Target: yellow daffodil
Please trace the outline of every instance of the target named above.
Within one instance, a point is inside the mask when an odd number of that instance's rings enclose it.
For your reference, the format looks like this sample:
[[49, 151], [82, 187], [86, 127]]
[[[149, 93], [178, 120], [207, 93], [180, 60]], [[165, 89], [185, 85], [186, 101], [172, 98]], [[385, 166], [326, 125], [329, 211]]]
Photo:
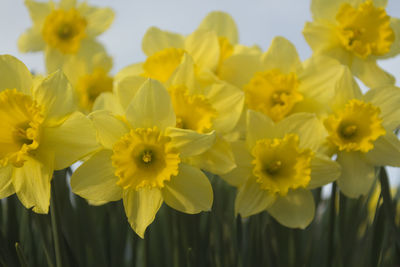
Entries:
[[197, 168], [187, 163], [187, 157], [194, 156], [202, 153], [212, 146], [215, 138], [214, 133], [200, 134], [195, 131], [175, 128], [176, 124], [176, 118], [170, 97], [166, 89], [158, 82], [154, 80], [147, 80], [137, 91], [123, 115], [115, 116], [107, 111], [96, 111], [90, 115], [98, 131], [98, 136], [103, 148], [84, 163], [73, 173], [71, 180], [72, 191], [94, 203], [103, 203], [123, 199], [125, 211], [131, 226], [136, 233], [143, 238], [145, 230], [154, 219], [163, 202], [173, 208], [182, 212], [192, 214], [211, 209], [213, 198], [212, 189], [207, 177]]
[[96, 140], [96, 132], [91, 121], [82, 114], [75, 111], [74, 93], [66, 78], [61, 72], [57, 72], [33, 82], [32, 76], [24, 64], [12, 56], [2, 55], [0, 59], [0, 69], [2, 76], [0, 84], [0, 199], [15, 193], [26, 208], [31, 208], [38, 213], [48, 213], [50, 194], [50, 184], [53, 174], [53, 170], [60, 170], [69, 166], [76, 161], [87, 155], [98, 147]]
[[322, 0], [312, 0], [311, 8], [314, 21], [306, 23], [303, 33], [305, 38], [315, 53], [320, 54], [324, 54], [335, 58], [350, 68], [353, 74], [361, 80], [369, 87], [374, 87], [394, 83], [394, 77], [383, 70], [376, 64], [376, 60], [392, 57], [400, 53], [400, 20], [389, 16], [385, 9], [388, 0], [336, 0], [332, 1]]
[[247, 111], [247, 134], [246, 141], [236, 141], [232, 145], [238, 167], [231, 172], [221, 177], [232, 185], [238, 187], [238, 192], [235, 202], [235, 212], [245, 217], [267, 210], [275, 219], [285, 226], [295, 228], [306, 228], [314, 218], [315, 206], [312, 194], [310, 190], [332, 182], [340, 175], [340, 166], [329, 158], [318, 151], [326, 136], [326, 132], [321, 122], [314, 114], [306, 113], [296, 113], [275, 124], [271, 119], [263, 114], [251, 110]]
[[337, 182], [342, 192], [349, 197], [357, 197], [368, 193], [375, 179], [375, 166], [400, 166], [400, 142], [393, 132], [400, 124], [400, 115], [398, 107], [400, 104], [400, 93], [397, 87], [391, 86], [387, 86], [370, 90], [363, 96], [349, 69], [341, 78], [340, 86], [337, 86], [335, 96], [332, 100], [332, 114], [324, 120], [324, 124], [329, 134], [327, 138], [330, 144], [337, 152], [337, 160], [342, 167], [342, 173]]
[[74, 65], [75, 61], [85, 60], [94, 56], [98, 53], [104, 52], [103, 46], [97, 42], [95, 38], [109, 28], [114, 18], [114, 12], [109, 8], [99, 8], [91, 6], [84, 2], [79, 4], [74, 0], [61, 0], [57, 5], [53, 1], [45, 2], [39, 2], [32, 0], [26, 0], [25, 3], [28, 9], [34, 25], [19, 37], [18, 44], [20, 52], [33, 52], [43, 50], [45, 53], [46, 65], [48, 72], [52, 72], [67, 65]]

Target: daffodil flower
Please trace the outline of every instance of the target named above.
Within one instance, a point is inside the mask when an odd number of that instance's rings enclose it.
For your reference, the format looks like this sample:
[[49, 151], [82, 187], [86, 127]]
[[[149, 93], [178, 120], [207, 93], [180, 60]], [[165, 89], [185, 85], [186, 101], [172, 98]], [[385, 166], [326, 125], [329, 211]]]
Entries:
[[59, 71], [39, 80], [34, 84], [31, 74], [24, 64], [12, 56], [2, 55], [0, 59], [0, 68], [2, 75], [0, 83], [0, 199], [16, 193], [19, 199], [26, 208], [31, 208], [38, 213], [48, 213], [50, 197], [50, 184], [54, 170], [60, 170], [69, 166], [98, 148], [95, 129], [91, 121], [81, 113], [75, 111], [74, 93], [65, 76]]
[[130, 224], [134, 231], [143, 238], [145, 230], [154, 219], [163, 202], [173, 208], [182, 212], [192, 214], [210, 210], [213, 199], [212, 188], [208, 179], [198, 168], [192, 166], [185, 160], [189, 157], [200, 154], [212, 146], [215, 138], [214, 133], [203, 135], [191, 130], [175, 128], [176, 124], [176, 118], [168, 92], [160, 83], [154, 80], [147, 80], [138, 90], [126, 109], [123, 116], [114, 116], [108, 111], [96, 111], [90, 115], [98, 131], [98, 136], [103, 148], [80, 166], [72, 175], [71, 184], [73, 192], [95, 203], [103, 203], [123, 199], [124, 208]]
[[336, 180], [340, 174], [340, 166], [325, 155], [317, 151], [326, 138], [326, 132], [321, 122], [314, 114], [306, 113], [296, 113], [275, 124], [270, 118], [261, 113], [250, 110], [247, 113], [247, 134], [246, 141], [236, 141], [232, 145], [238, 167], [231, 172], [221, 177], [230, 184], [239, 188], [235, 202], [235, 213], [247, 217], [261, 212], [265, 210], [279, 222], [287, 227], [298, 228], [306, 228], [314, 218], [315, 206], [312, 194], [310, 190], [324, 185]]
[[306, 22], [303, 33], [306, 40], [316, 54], [323, 54], [335, 58], [350, 68], [353, 74], [361, 80], [369, 87], [375, 87], [390, 84], [394, 84], [394, 77], [380, 68], [376, 62], [378, 60], [393, 57], [400, 53], [400, 20], [389, 16], [386, 12], [385, 7], [388, 0], [336, 0], [332, 1], [320, 0], [312, 0], [311, 6], [314, 22]]
[[46, 65], [48, 72], [52, 72], [60, 68], [64, 68], [73, 66], [80, 61], [89, 61], [98, 53], [105, 53], [104, 47], [96, 41], [96, 37], [109, 28], [114, 18], [114, 12], [109, 8], [99, 8], [91, 6], [84, 2], [79, 4], [74, 0], [61, 0], [57, 5], [53, 1], [45, 2], [39, 2], [32, 0], [26, 0], [25, 3], [28, 9], [34, 25], [19, 37], [18, 44], [20, 52], [32, 52], [44, 50], [45, 54]]
[[400, 124], [400, 116], [398, 108], [400, 104], [400, 95], [397, 87], [389, 86], [371, 89], [364, 96], [348, 68], [343, 74], [336, 87], [335, 98], [333, 98], [331, 103], [332, 111], [331, 115], [324, 120], [324, 124], [329, 134], [327, 138], [330, 144], [337, 152], [337, 160], [342, 167], [342, 172], [337, 182], [341, 190], [346, 196], [354, 198], [368, 193], [375, 179], [375, 166], [400, 166], [400, 142], [393, 132]]

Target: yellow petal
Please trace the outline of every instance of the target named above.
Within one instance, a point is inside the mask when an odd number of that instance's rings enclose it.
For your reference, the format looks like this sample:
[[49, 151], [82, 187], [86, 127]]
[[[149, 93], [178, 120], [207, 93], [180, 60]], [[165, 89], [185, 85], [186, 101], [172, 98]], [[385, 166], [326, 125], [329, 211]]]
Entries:
[[230, 145], [227, 141], [220, 137], [218, 137], [212, 147], [203, 153], [194, 157], [190, 158], [192, 164], [202, 169], [215, 174], [219, 175], [227, 173], [235, 168], [236, 166], [233, 153]]
[[250, 81], [254, 74], [256, 72], [261, 70], [261, 66], [260, 55], [258, 54], [239, 53], [232, 56], [223, 61], [219, 69], [219, 77], [224, 80], [240, 88], [241, 88]]
[[33, 93], [34, 95], [34, 99], [45, 109], [46, 119], [46, 124], [50, 125], [59, 124], [64, 118], [66, 116], [76, 110], [76, 105], [74, 96], [74, 92], [66, 77], [60, 70], [46, 77], [36, 89]]
[[78, 1], [74, 0], [61, 0], [59, 4], [59, 7], [63, 9], [69, 10], [69, 9], [77, 7], [76, 6], [76, 2]]
[[400, 126], [400, 93], [399, 88], [392, 86], [385, 86], [387, 87], [378, 88], [370, 90], [364, 95], [365, 102], [371, 102], [375, 106], [379, 107], [381, 112], [379, 116], [383, 119], [382, 124], [385, 128], [391, 131], [395, 130], [396, 128]]
[[114, 76], [114, 80], [117, 81], [117, 82], [122, 80], [127, 77], [132, 76], [140, 76], [144, 71], [142, 66], [143, 64], [142, 62], [134, 64], [130, 65], [129, 65], [123, 68]]
[[188, 90], [189, 94], [193, 93], [195, 94], [199, 92], [195, 92], [195, 91], [198, 86], [196, 82], [195, 71], [195, 66], [192, 58], [186, 53], [185, 53], [182, 60], [181, 64], [177, 67], [171, 76], [166, 83], [167, 88], [174, 85], [180, 86], [185, 85]]
[[257, 182], [253, 176], [252, 178], [248, 179], [246, 183], [238, 189], [238, 192], [235, 201], [235, 214], [239, 214], [243, 217], [247, 217], [261, 212], [265, 210], [274, 203], [276, 197], [265, 190], [262, 190]]
[[317, 188], [330, 183], [334, 181], [339, 177], [341, 169], [340, 165], [336, 162], [332, 161], [329, 157], [321, 154], [315, 154], [311, 161], [311, 178], [310, 182], [307, 187], [307, 189], [312, 189]]
[[41, 33], [39, 29], [31, 28], [27, 30], [22, 34], [21, 35], [18, 40], [18, 47], [19, 51], [23, 53], [30, 52], [34, 52], [42, 50], [45, 48], [45, 43], [42, 37]]
[[221, 178], [233, 186], [239, 186], [243, 184], [252, 174], [253, 167], [251, 163], [253, 159], [249, 151], [248, 150], [244, 141], [231, 142], [231, 146], [234, 157], [237, 167], [233, 169], [233, 170], [226, 174], [221, 175]]
[[157, 52], [167, 48], [173, 47], [178, 48], [183, 48], [184, 41], [184, 37], [182, 35], [162, 30], [156, 27], [152, 27], [148, 29], [143, 38], [142, 45], [142, 49], [144, 53], [148, 56], [150, 56]]
[[204, 211], [210, 211], [213, 201], [213, 191], [210, 183], [207, 177], [198, 169], [183, 163], [179, 167], [179, 174], [175, 177], [171, 177], [170, 181], [165, 183], [165, 187], [162, 189], [162, 193], [165, 203], [169, 206], [179, 211], [190, 214], [195, 214]]
[[363, 156], [360, 152], [339, 152], [337, 157], [337, 161], [341, 166], [342, 169], [341, 174], [337, 181], [338, 185], [343, 193], [348, 197], [352, 198], [356, 198], [362, 195], [366, 195], [369, 191], [375, 179], [375, 173], [374, 166], [366, 161]]
[[314, 19], [335, 20], [335, 18], [341, 4], [345, 2], [351, 2], [347, 0], [337, 0], [333, 1], [319, 0], [312, 0], [311, 3], [311, 11]]
[[279, 223], [287, 227], [294, 228], [299, 228], [303, 229], [307, 227], [312, 221], [314, 217], [315, 211], [315, 206], [313, 197], [312, 193], [308, 190], [304, 189], [295, 189], [297, 190], [290, 191], [286, 196], [282, 197], [278, 197], [274, 203], [271, 207], [267, 209], [271, 216], [275, 218]]
[[106, 93], [101, 93], [96, 99], [93, 105], [92, 111], [98, 111], [105, 110], [110, 112], [116, 115], [121, 115], [121, 116], [125, 114], [125, 110], [121, 105], [116, 96], [116, 95], [110, 92], [104, 92]]
[[381, 68], [377, 65], [376, 61], [371, 59], [369, 60], [362, 60], [354, 57], [353, 63], [351, 69], [355, 76], [359, 78], [364, 84], [370, 88], [373, 88], [386, 85], [394, 85], [395, 79], [392, 75]]
[[57, 127], [45, 128], [43, 129], [42, 142], [39, 148], [45, 151], [52, 151], [55, 155], [55, 162], [54, 169], [59, 170], [71, 166], [73, 163], [81, 159], [99, 148], [96, 138], [96, 131], [91, 120], [79, 112], [75, 112], [67, 118], [67, 119], [64, 123]]
[[24, 163], [23, 167], [15, 168], [13, 175], [12, 182], [19, 199], [25, 207], [29, 209], [33, 207], [33, 212], [47, 214], [50, 202], [50, 183], [53, 173], [53, 156], [50, 152], [38, 158], [33, 158], [29, 157]]
[[335, 109], [341, 109], [346, 105], [349, 100], [354, 99], [362, 99], [362, 93], [351, 72], [348, 68], [345, 68], [337, 80], [334, 81], [335, 91], [334, 97], [331, 101], [331, 106]]
[[278, 69], [282, 72], [286, 74], [293, 72], [295, 73], [301, 69], [301, 62], [296, 49], [294, 45], [289, 41], [286, 38], [278, 36], [273, 39], [269, 48], [267, 52], [263, 54], [262, 58], [263, 66], [266, 70], [274, 69]]
[[111, 201], [116, 201], [122, 198], [122, 188], [116, 184], [119, 178], [114, 175], [114, 168], [111, 163], [112, 150], [101, 150], [92, 156], [80, 166], [76, 169], [71, 178], [71, 187], [73, 192], [78, 195], [89, 200], [98, 202], [100, 201], [104, 203]]
[[23, 63], [16, 58], [12, 56], [8, 55], [0, 55], [0, 71], [1, 75], [0, 84], [0, 91], [7, 89], [16, 89], [19, 91], [29, 95], [31, 94], [31, 88], [33, 84], [32, 79], [31, 73]]
[[54, 7], [54, 3], [51, 1], [46, 2], [42, 2], [30, 0], [25, 0], [25, 4], [29, 12], [29, 14], [32, 20], [35, 25], [41, 27], [48, 14], [50, 14], [52, 10]]
[[203, 30], [210, 31], [214, 31], [218, 36], [225, 37], [229, 40], [230, 43], [235, 44], [238, 42], [238, 32], [236, 24], [232, 17], [227, 13], [219, 11], [213, 11], [208, 14], [202, 21], [198, 28]]
[[15, 192], [12, 182], [12, 173], [13, 169], [11, 165], [8, 165], [8, 166], [0, 168], [0, 199], [6, 198], [7, 197]]
[[204, 69], [214, 70], [216, 69], [219, 59], [219, 43], [217, 35], [213, 32], [209, 32], [200, 30], [196, 30], [185, 39], [184, 45], [185, 49], [193, 58], [196, 64], [200, 70]]
[[340, 42], [339, 38], [335, 35], [335, 31], [334, 26], [320, 22], [306, 22], [304, 27], [303, 32], [304, 37], [308, 44], [310, 46], [314, 53], [325, 52], [335, 47], [340, 47]]
[[130, 102], [133, 98], [139, 89], [147, 79], [147, 78], [140, 76], [128, 76], [118, 81], [115, 87], [115, 92], [116, 96], [124, 110], [127, 108]]
[[232, 131], [238, 122], [240, 118], [243, 109], [244, 101], [244, 96], [243, 91], [239, 90], [238, 88], [227, 83], [216, 83], [211, 86], [210, 90], [207, 91], [206, 96], [209, 100], [211, 105], [217, 110], [218, 115], [215, 119], [213, 123], [214, 128], [218, 133], [223, 134]]
[[111, 25], [113, 21], [115, 16], [114, 11], [110, 8], [100, 8], [88, 5], [88, 4], [84, 2], [80, 4], [78, 9], [81, 14], [87, 21], [87, 26], [86, 30], [89, 38], [99, 35], [108, 29]]
[[129, 222], [133, 230], [142, 238], [144, 238], [144, 234], [147, 227], [152, 223], [155, 218], [156, 214], [161, 206], [163, 201], [161, 191], [157, 188], [143, 188], [137, 191], [133, 190], [127, 190], [123, 192], [123, 200], [125, 212]]
[[114, 143], [118, 141], [121, 137], [129, 131], [129, 129], [125, 123], [120, 120], [116, 118], [108, 111], [102, 110], [90, 113], [89, 117], [93, 122], [94, 126], [96, 129], [98, 138], [100, 142], [104, 147], [108, 149], [112, 149]]
[[208, 150], [214, 144], [215, 140], [215, 131], [205, 134], [199, 133], [192, 130], [170, 127], [166, 131], [167, 135], [172, 138], [172, 141], [175, 147], [179, 150], [180, 154], [184, 157], [198, 155]]
[[126, 117], [133, 127], [138, 128], [151, 128], [155, 126], [162, 130], [170, 126], [173, 127], [176, 125], [176, 119], [171, 100], [167, 91], [161, 83], [155, 80], [148, 79], [138, 91], [131, 102], [126, 111]]
[[263, 114], [252, 110], [248, 110], [247, 113], [247, 138], [246, 136], [247, 145], [250, 149], [254, 146], [257, 141], [258, 140], [266, 138], [274, 138], [276, 130], [274, 128], [274, 122], [270, 118]]
[[297, 113], [288, 117], [276, 124], [277, 130], [277, 134], [281, 137], [288, 133], [296, 133], [299, 137], [299, 145], [304, 148], [309, 148], [315, 151], [319, 149], [322, 144], [326, 141], [327, 133], [324, 126], [315, 114], [307, 113]]
[[390, 48], [390, 51], [382, 56], [378, 57], [379, 58], [390, 58], [395, 56], [399, 54], [400, 52], [400, 19], [391, 17], [391, 27], [393, 30], [395, 35], [395, 39]]
[[367, 159], [372, 165], [377, 166], [389, 166], [400, 167], [400, 142], [398, 138], [395, 134], [391, 132], [387, 132], [386, 135], [379, 137], [374, 143], [374, 148], [365, 155]]

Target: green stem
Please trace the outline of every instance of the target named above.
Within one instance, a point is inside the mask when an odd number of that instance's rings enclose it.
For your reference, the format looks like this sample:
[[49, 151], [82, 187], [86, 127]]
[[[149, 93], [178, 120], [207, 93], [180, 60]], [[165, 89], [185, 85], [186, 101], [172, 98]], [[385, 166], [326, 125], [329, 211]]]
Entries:
[[333, 266], [334, 250], [334, 238], [336, 210], [335, 208], [336, 204], [336, 191], [337, 187], [336, 183], [333, 183], [332, 186], [331, 196], [330, 217], [329, 229], [328, 238], [328, 254], [326, 266], [329, 267], [329, 266]]
[[[60, 239], [58, 225], [56, 215], [56, 210], [55, 203], [56, 205], [55, 197], [54, 180], [53, 178], [51, 189], [51, 196], [50, 211], [51, 217], [52, 231], [54, 244], [55, 252], [56, 263], [56, 267], [62, 267], [62, 260], [60, 243]], [[58, 177], [53, 177], [56, 178]]]
[[28, 267], [28, 265], [25, 257], [22, 251], [19, 243], [17, 241], [15, 244], [15, 247], [17, 254], [19, 262], [22, 267]]

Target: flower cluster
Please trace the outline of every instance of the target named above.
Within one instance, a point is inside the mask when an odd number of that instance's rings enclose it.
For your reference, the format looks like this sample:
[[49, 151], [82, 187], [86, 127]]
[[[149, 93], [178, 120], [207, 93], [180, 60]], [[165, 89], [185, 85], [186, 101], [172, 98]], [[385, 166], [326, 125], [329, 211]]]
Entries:
[[[48, 213], [52, 171], [66, 168], [80, 160], [84, 162], [72, 173], [71, 190], [94, 206], [122, 199], [128, 221], [135, 232], [142, 237], [163, 203], [181, 212], [192, 214], [211, 210], [213, 201], [213, 189], [206, 174], [214, 174], [236, 188], [235, 213], [245, 217], [266, 211], [281, 224], [293, 228], [306, 228], [316, 215], [312, 190], [336, 181], [342, 193], [351, 199], [369, 193], [376, 178], [376, 166], [400, 166], [400, 142], [395, 133], [400, 124], [400, 89], [394, 87], [394, 77], [377, 66], [376, 60], [392, 57], [400, 53], [400, 20], [389, 16], [385, 10], [386, 1], [376, 0], [312, 0], [313, 21], [305, 24], [303, 35], [314, 52], [311, 58], [301, 61], [294, 45], [283, 37], [275, 37], [265, 53], [257, 46], [240, 45], [236, 24], [229, 14], [211, 11], [191, 34], [183, 35], [152, 27], [143, 35], [142, 46], [147, 60], [124, 67], [113, 76], [109, 72], [112, 67], [112, 59], [96, 37], [111, 25], [114, 15], [112, 9], [95, 7], [72, 0], [62, 0], [58, 3], [25, 0], [34, 24], [19, 38], [18, 45], [22, 52], [44, 51], [48, 76], [33, 76], [22, 62], [9, 55], [0, 55], [0, 199], [16, 193], [23, 205], [38, 213]], [[370, 89], [364, 94], [354, 78], [358, 78]]]

